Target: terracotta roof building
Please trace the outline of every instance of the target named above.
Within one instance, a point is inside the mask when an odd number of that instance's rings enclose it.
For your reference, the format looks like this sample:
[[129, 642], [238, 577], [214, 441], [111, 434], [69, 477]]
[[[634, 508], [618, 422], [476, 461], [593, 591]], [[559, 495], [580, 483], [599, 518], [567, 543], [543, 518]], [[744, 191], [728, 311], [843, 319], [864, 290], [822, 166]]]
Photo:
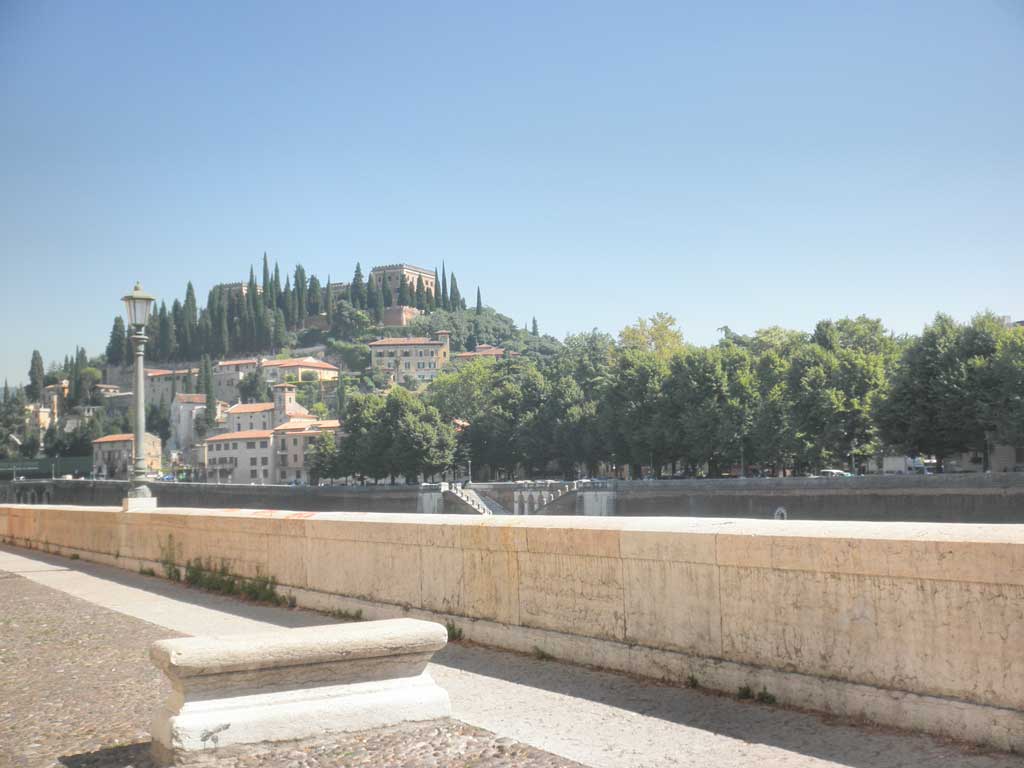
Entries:
[[388, 373], [392, 381], [399, 382], [409, 377], [419, 381], [432, 381], [450, 359], [449, 331], [437, 331], [435, 339], [423, 337], [385, 338], [372, 342], [368, 345], [371, 352], [371, 368]]

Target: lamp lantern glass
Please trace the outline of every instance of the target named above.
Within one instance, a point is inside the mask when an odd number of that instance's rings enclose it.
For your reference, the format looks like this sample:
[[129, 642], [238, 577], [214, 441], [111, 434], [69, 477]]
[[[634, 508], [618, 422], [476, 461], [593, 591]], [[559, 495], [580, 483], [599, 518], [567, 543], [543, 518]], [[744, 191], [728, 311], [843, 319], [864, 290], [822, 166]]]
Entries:
[[155, 300], [153, 296], [147, 294], [143, 291], [139, 282], [137, 282], [132, 292], [123, 297], [126, 310], [126, 315], [129, 325], [133, 327], [145, 327], [147, 323], [151, 307]]

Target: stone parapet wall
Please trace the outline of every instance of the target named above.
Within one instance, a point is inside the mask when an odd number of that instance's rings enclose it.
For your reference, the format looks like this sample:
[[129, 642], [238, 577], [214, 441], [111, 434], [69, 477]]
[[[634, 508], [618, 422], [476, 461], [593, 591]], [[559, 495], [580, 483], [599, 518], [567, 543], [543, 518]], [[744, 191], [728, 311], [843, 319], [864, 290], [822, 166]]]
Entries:
[[742, 686], [772, 694], [781, 702], [961, 738], [1006, 749], [1024, 750], [1024, 525], [1004, 526], [704, 519], [463, 516], [174, 509], [132, 514], [104, 507], [0, 506], [0, 537], [9, 543], [51, 550], [134, 569], [206, 557], [243, 576], [270, 575], [303, 606], [363, 611], [367, 619], [409, 615], [454, 623], [469, 640], [522, 651], [539, 650], [570, 661], [734, 692]]

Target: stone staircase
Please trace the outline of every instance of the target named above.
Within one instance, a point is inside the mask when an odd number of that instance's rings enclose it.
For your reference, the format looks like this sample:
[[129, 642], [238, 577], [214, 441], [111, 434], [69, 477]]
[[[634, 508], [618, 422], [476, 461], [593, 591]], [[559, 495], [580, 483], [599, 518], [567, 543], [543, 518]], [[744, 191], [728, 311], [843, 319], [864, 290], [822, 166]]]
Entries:
[[484, 500], [474, 491], [470, 488], [464, 488], [457, 484], [448, 484], [443, 490], [443, 494], [449, 494], [469, 507], [478, 514], [483, 515], [490, 515], [493, 513]]

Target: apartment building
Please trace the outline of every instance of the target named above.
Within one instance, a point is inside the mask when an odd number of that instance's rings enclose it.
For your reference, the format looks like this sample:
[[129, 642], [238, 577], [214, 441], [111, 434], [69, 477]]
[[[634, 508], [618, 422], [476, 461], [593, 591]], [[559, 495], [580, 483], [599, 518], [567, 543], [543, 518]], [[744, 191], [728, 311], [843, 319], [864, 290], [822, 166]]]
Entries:
[[205, 461], [207, 481], [221, 483], [265, 484], [272, 482], [273, 458], [273, 432], [269, 429], [228, 432], [208, 438], [205, 442]]
[[[93, 471], [96, 477], [125, 480], [130, 478], [134, 463], [134, 435], [121, 433], [106, 436], [93, 440]], [[147, 471], [155, 472], [160, 470], [162, 462], [162, 447], [160, 438], [156, 435], [146, 433], [143, 440], [145, 460]]]
[[371, 369], [387, 372], [393, 381], [400, 382], [409, 376], [419, 381], [432, 381], [450, 360], [450, 331], [438, 331], [433, 339], [423, 337], [385, 338], [372, 342], [368, 345], [371, 352]]
[[309, 421], [297, 420], [287, 422], [274, 428], [273, 434], [276, 480], [280, 483], [296, 481], [301, 482], [309, 482], [309, 470], [307, 464], [307, 455], [321, 434], [325, 431], [335, 435], [340, 428], [340, 422], [336, 420], [327, 420]]

